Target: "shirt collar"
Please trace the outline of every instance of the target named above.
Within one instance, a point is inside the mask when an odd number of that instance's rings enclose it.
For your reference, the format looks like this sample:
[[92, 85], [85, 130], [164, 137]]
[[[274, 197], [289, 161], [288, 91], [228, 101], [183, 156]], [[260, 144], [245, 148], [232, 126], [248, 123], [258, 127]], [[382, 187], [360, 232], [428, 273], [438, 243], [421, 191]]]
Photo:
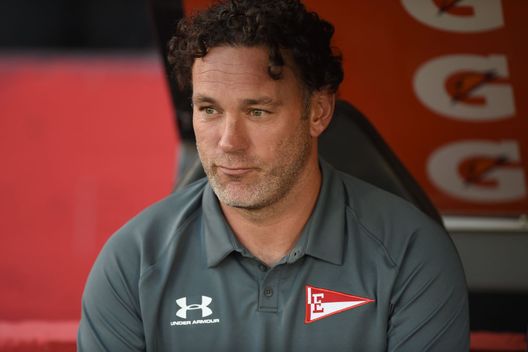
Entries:
[[312, 256], [337, 265], [342, 265], [343, 261], [343, 256], [345, 236], [345, 214], [346, 202], [343, 184], [340, 180], [334, 168], [322, 159], [320, 159], [320, 166], [322, 174], [322, 183], [320, 193], [314, 210], [304, 230], [303, 236], [306, 236], [306, 247], [305, 254]]
[[212, 267], [217, 265], [232, 252], [236, 250], [242, 252], [243, 248], [236, 239], [222, 212], [217, 198], [208, 182], [205, 187], [202, 200], [203, 218], [203, 231], [206, 255], [207, 259], [207, 266]]
[[[322, 173], [322, 184], [316, 205], [304, 229], [298, 242], [290, 254], [289, 263], [299, 259], [303, 253], [337, 265], [341, 265], [343, 261], [343, 253], [345, 237], [345, 209], [346, 205], [343, 186], [339, 181], [334, 168], [324, 161], [320, 159], [320, 166]], [[245, 250], [235, 237], [222, 212], [217, 198], [209, 184], [206, 183], [202, 201], [203, 217], [203, 233], [208, 267], [216, 266], [233, 251], [237, 251], [243, 254]]]

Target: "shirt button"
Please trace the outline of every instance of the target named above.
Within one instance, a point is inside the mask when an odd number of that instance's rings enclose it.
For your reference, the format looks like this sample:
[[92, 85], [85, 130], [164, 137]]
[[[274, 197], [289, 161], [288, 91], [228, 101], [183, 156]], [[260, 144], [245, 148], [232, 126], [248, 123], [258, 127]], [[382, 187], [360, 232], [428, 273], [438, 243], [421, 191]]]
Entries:
[[259, 266], [259, 269], [263, 272], [265, 272], [269, 269], [265, 266], [267, 265], [261, 264], [259, 264], [258, 268]]
[[273, 289], [269, 287], [267, 288], [265, 288], [264, 291], [264, 295], [267, 297], [271, 297], [273, 294]]

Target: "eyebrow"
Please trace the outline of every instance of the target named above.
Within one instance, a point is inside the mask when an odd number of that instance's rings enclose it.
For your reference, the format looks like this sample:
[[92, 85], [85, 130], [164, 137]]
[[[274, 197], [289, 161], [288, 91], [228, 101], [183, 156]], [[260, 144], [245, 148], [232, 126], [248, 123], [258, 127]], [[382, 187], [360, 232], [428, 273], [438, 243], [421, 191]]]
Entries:
[[280, 101], [274, 101], [272, 98], [268, 97], [259, 97], [261, 98], [251, 99], [244, 99], [241, 103], [245, 106], [258, 105], [264, 105], [271, 106], [280, 105]]
[[[267, 106], [277, 106], [282, 105], [282, 100], [275, 100], [267, 96], [262, 96], [264, 97], [243, 99], [241, 103], [242, 106], [262, 105]], [[215, 104], [218, 102], [214, 98], [204, 95], [195, 95], [192, 99], [193, 104], [206, 103], [210, 103]]]
[[202, 103], [216, 103], [216, 100], [210, 97], [203, 95], [196, 95], [198, 96], [193, 96], [192, 99], [193, 104]]

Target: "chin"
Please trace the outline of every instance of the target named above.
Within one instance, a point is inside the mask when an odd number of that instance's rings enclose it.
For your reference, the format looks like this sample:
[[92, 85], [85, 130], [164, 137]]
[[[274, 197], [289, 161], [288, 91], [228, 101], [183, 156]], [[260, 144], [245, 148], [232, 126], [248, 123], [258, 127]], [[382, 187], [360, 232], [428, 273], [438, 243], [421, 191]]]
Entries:
[[248, 210], [261, 208], [262, 206], [260, 201], [255, 199], [248, 199], [249, 197], [231, 196], [225, 192], [220, 191], [220, 192], [215, 191], [216, 194], [221, 203], [230, 207], [242, 209], [248, 209]]
[[225, 205], [230, 207], [249, 210], [255, 210], [263, 208], [267, 206], [271, 203], [257, 191], [248, 190], [246, 189], [242, 190], [238, 187], [224, 187], [212, 184], [212, 187], [220, 202]]

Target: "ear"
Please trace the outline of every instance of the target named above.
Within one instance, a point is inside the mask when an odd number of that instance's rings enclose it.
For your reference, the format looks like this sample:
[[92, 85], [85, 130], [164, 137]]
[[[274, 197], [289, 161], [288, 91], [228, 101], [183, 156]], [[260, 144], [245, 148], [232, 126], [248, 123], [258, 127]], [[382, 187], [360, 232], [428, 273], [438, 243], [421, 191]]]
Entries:
[[326, 129], [330, 122], [332, 118], [334, 112], [335, 102], [335, 93], [332, 93], [327, 90], [323, 89], [323, 90], [312, 93], [311, 101], [310, 118], [310, 132], [312, 137], [316, 138]]

